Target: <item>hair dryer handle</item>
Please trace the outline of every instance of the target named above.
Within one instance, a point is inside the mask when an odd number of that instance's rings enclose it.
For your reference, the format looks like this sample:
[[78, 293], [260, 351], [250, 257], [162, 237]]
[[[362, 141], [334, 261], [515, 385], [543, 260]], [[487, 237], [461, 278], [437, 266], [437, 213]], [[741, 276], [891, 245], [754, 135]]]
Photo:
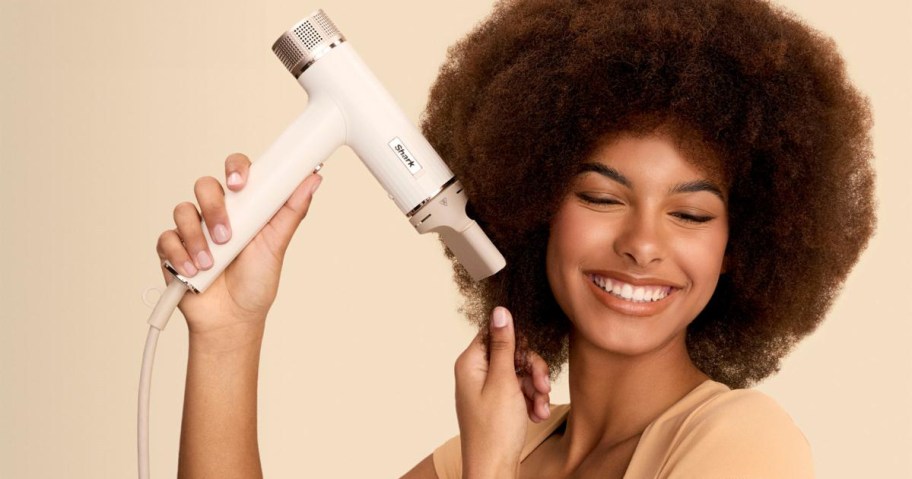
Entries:
[[315, 95], [304, 113], [294, 120], [266, 151], [251, 164], [247, 183], [242, 191], [226, 191], [225, 206], [232, 227], [232, 237], [227, 243], [217, 244], [212, 241], [207, 227], [203, 221], [202, 229], [213, 258], [213, 266], [190, 278], [183, 277], [166, 264], [174, 275], [196, 293], [205, 291], [266, 224], [288, 199], [300, 183], [310, 174], [344, 142], [345, 126], [343, 117], [333, 102]]

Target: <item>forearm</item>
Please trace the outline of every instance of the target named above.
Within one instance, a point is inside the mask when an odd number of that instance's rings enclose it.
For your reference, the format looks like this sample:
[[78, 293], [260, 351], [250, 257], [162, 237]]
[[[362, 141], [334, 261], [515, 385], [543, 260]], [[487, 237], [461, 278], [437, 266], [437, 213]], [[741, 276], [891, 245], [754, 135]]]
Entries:
[[257, 439], [257, 387], [258, 367], [263, 331], [263, 327], [254, 327], [238, 334], [227, 332], [217, 339], [210, 335], [204, 337], [191, 333], [180, 445], [178, 477], [184, 479], [208, 477], [231, 478], [262, 478]]

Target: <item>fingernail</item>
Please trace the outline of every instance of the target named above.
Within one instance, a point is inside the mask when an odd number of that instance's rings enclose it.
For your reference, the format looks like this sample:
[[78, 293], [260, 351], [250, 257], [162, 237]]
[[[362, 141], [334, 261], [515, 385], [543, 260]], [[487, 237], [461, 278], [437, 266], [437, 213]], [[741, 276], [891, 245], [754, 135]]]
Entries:
[[505, 310], [499, 307], [494, 309], [493, 316], [493, 323], [496, 328], [504, 328], [507, 324], [507, 319]]
[[242, 183], [242, 179], [239, 173], [237, 172], [232, 172], [229, 176], [227, 180], [227, 184], [230, 186], [236, 186], [241, 184]]
[[183, 266], [186, 275], [188, 276], [192, 276], [196, 274], [198, 270], [194, 266], [191, 261], [186, 261]]
[[312, 196], [322, 182], [322, 176], [319, 176], [315, 183], [311, 185], [309, 194]]
[[228, 241], [229, 237], [229, 231], [223, 224], [219, 224], [214, 227], [213, 234], [214, 238], [217, 243], [224, 243]]
[[205, 251], [200, 251], [197, 256], [198, 263], [202, 269], [207, 269], [212, 266], [212, 261], [210, 255]]

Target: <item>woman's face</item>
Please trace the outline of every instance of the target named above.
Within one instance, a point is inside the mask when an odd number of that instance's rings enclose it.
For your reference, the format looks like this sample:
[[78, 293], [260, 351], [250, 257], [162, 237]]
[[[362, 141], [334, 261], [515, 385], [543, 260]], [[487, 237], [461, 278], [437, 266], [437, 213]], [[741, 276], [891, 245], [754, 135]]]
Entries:
[[575, 180], [551, 224], [546, 263], [548, 279], [557, 302], [573, 323], [575, 341], [584, 340], [601, 349], [627, 355], [639, 355], [660, 349], [675, 341], [684, 341], [686, 327], [707, 304], [715, 288], [721, 271], [728, 234], [727, 208], [721, 183], [688, 162], [670, 139], [655, 135], [643, 137], [622, 136], [598, 149]]

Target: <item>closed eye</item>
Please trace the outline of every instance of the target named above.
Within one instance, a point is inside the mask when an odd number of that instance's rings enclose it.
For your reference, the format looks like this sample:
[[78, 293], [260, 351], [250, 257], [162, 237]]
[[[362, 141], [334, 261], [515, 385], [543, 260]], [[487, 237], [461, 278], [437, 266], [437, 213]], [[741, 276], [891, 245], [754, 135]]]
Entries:
[[597, 198], [591, 197], [582, 193], [576, 193], [579, 199], [586, 203], [598, 205], [617, 205], [622, 203], [614, 198]]
[[676, 212], [671, 215], [685, 222], [698, 224], [701, 223], [705, 223], [715, 218], [712, 216], [694, 215], [686, 213]]
[[[675, 212], [670, 215], [686, 223], [697, 224], [706, 223], [716, 218], [714, 216], [704, 215], [698, 215], [682, 212]], [[615, 198], [595, 198], [582, 193], [577, 193], [578, 198], [585, 203], [596, 205], [620, 205], [623, 203]]]

